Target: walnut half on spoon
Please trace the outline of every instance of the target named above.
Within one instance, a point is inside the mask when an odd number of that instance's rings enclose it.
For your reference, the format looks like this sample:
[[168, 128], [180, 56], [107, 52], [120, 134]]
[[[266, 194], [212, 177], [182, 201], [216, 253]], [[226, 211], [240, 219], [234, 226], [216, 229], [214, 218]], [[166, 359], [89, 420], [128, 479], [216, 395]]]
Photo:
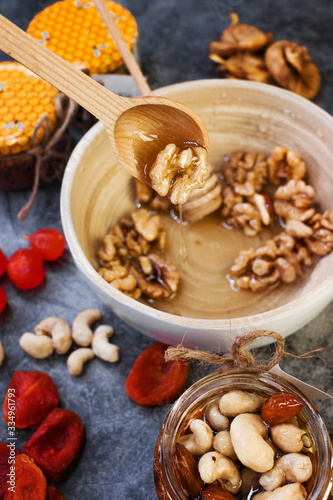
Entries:
[[117, 95], [106, 89], [75, 67], [52, 52], [0, 14], [0, 49], [12, 57], [72, 99], [97, 117], [104, 125], [108, 133], [114, 153], [121, 164], [131, 175], [149, 183], [147, 172], [158, 154], [168, 144], [173, 143], [182, 148], [184, 144], [193, 144], [207, 149], [209, 145], [208, 133], [202, 121], [193, 111], [179, 103], [166, 98], [151, 96], [135, 98], [125, 98]]

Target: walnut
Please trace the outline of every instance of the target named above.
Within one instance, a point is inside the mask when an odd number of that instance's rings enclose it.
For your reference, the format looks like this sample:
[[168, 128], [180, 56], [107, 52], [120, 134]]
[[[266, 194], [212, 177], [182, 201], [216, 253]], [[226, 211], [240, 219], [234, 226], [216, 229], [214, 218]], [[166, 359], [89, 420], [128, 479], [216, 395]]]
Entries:
[[271, 44], [266, 50], [265, 55], [265, 62], [269, 71], [278, 84], [306, 98], [311, 99], [317, 95], [320, 89], [321, 83], [321, 78], [318, 70], [308, 52], [306, 47], [299, 45], [295, 43], [282, 40]]
[[239, 24], [239, 18], [237, 14], [230, 13], [231, 25], [222, 32], [220, 39], [220, 41], [214, 41], [209, 44], [209, 54], [211, 55], [216, 54], [220, 56], [232, 55], [240, 51], [255, 52], [263, 49], [272, 41], [273, 37], [271, 33], [265, 33], [254, 26], [246, 24]]
[[175, 144], [169, 144], [157, 155], [156, 159], [150, 169], [149, 174], [152, 188], [161, 196], [168, 196], [173, 204], [184, 204], [189, 198], [192, 192], [196, 189], [204, 186], [204, 179], [208, 172], [207, 155], [207, 151], [201, 147], [186, 148], [181, 151]]
[[286, 221], [293, 219], [303, 222], [307, 221], [315, 214], [315, 210], [312, 206], [315, 195], [315, 191], [313, 187], [305, 184], [305, 182], [301, 180], [290, 180], [287, 184], [278, 188], [275, 193], [275, 200], [274, 204], [275, 212]]
[[248, 289], [255, 292], [276, 284], [280, 282], [287, 283], [291, 283], [295, 281], [297, 277], [303, 274], [302, 264], [306, 266], [311, 266], [313, 262], [306, 247], [297, 240], [286, 233], [282, 232], [273, 238], [267, 241], [265, 245], [256, 250], [252, 249], [241, 251], [230, 271], [230, 276], [235, 278], [235, 283], [239, 288]]
[[249, 203], [238, 203], [232, 208], [231, 217], [227, 218], [227, 223], [237, 229], [242, 229], [246, 236], [253, 236], [257, 234], [261, 231], [261, 226], [260, 217], [253, 206]]
[[[263, 154], [255, 152], [246, 152], [238, 151], [233, 153], [230, 157], [227, 157], [222, 168], [222, 173], [227, 184], [234, 187], [236, 193], [245, 196], [250, 196], [262, 190], [263, 186], [267, 179], [267, 165], [265, 156]], [[249, 191], [250, 188], [248, 184], [252, 185], [252, 189]]]
[[117, 279], [112, 282], [112, 286], [113, 286], [120, 291], [132, 298], [136, 300], [140, 298], [141, 294], [141, 290], [137, 287], [137, 283], [135, 279], [132, 275], [128, 274], [126, 277]]
[[286, 231], [290, 236], [298, 238], [302, 238], [311, 236], [313, 234], [313, 230], [306, 224], [298, 220], [293, 219], [289, 219], [286, 224]]
[[150, 242], [155, 240], [157, 237], [162, 225], [160, 217], [157, 215], [152, 215], [145, 209], [139, 209], [131, 214], [131, 217], [134, 223], [134, 229], [146, 240]]
[[217, 63], [216, 71], [221, 77], [247, 80], [270, 84], [273, 84], [273, 79], [266, 67], [263, 56], [246, 53], [238, 53], [227, 58], [223, 58], [219, 55], [213, 54], [209, 55], [210, 59]]
[[98, 271], [101, 276], [114, 287], [133, 298], [138, 299], [142, 292], [152, 298], [164, 298], [168, 297], [177, 290], [179, 279], [179, 274], [176, 267], [172, 263], [165, 260], [160, 256], [154, 253], [148, 253], [154, 251], [164, 251], [166, 244], [166, 233], [162, 227], [161, 218], [157, 215], [152, 215], [145, 209], [139, 209], [131, 214], [130, 217], [122, 218], [119, 223], [112, 226], [103, 240], [103, 244], [97, 253], [101, 263]]
[[278, 146], [273, 151], [271, 155], [267, 160], [269, 178], [269, 182], [275, 185], [280, 185], [284, 181], [293, 179], [298, 180], [303, 179], [306, 173], [306, 166], [298, 153], [292, 151], [287, 148]]
[[165, 196], [163, 197], [159, 195], [147, 184], [137, 179], [135, 179], [136, 198], [139, 204], [148, 206], [151, 210], [158, 211], [166, 211], [170, 209], [171, 203], [169, 199]]
[[133, 264], [128, 271], [135, 279], [143, 295], [153, 299], [168, 298], [176, 292], [179, 282], [180, 276], [175, 265], [156, 254], [150, 254], [144, 259], [139, 260], [139, 266], [135, 267]]
[[333, 213], [331, 210], [327, 210], [322, 214], [317, 214], [308, 222], [310, 227], [313, 230], [312, 235], [304, 240], [307, 247], [311, 253], [316, 255], [323, 256], [327, 255], [333, 248]]

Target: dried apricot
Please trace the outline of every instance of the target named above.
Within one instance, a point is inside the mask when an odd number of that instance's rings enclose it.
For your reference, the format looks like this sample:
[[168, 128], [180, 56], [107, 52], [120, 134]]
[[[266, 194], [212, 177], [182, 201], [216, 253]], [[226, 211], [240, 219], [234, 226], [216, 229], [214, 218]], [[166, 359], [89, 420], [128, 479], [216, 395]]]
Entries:
[[81, 420], [77, 414], [71, 411], [60, 408], [54, 408], [48, 415], [38, 428], [23, 447], [24, 452], [35, 461], [49, 480], [58, 481], [63, 479], [69, 473], [69, 469], [75, 464], [81, 452], [84, 440], [84, 428]]
[[174, 401], [180, 393], [185, 385], [189, 367], [188, 362], [184, 361], [164, 361], [165, 350], [169, 347], [165, 344], [157, 342], [151, 345], [142, 352], [136, 360], [127, 378], [125, 386], [126, 394], [139, 405], [145, 407], [152, 407], [167, 404]]
[[47, 491], [47, 495], [46, 500], [63, 500], [63, 497], [59, 491], [53, 486], [48, 486]]
[[16, 456], [15, 462], [12, 466], [15, 474], [12, 481], [14, 485], [11, 485], [10, 475], [9, 478], [8, 489], [4, 496], [4, 500], [45, 500], [46, 496], [46, 480], [41, 470], [30, 458], [23, 454], [20, 454]]
[[54, 408], [58, 406], [58, 392], [50, 376], [40, 371], [16, 371], [13, 376], [9, 384], [3, 405], [4, 419], [6, 422], [10, 422], [14, 411], [14, 417], [15, 427], [20, 428], [36, 428]]
[[16, 455], [22, 453], [9, 441], [5, 443], [0, 442], [0, 499], [2, 499], [7, 489], [7, 482], [10, 472], [10, 466], [14, 463]]

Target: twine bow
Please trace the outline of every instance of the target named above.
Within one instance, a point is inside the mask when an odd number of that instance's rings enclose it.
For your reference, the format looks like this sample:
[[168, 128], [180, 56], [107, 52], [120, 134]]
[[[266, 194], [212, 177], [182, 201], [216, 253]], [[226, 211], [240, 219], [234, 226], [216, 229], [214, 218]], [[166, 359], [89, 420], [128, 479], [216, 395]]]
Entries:
[[[279, 333], [269, 330], [255, 330], [243, 336], [237, 336], [230, 349], [230, 352], [220, 355], [203, 351], [188, 349], [182, 346], [170, 347], [166, 350], [165, 357], [166, 361], [185, 359], [189, 359], [201, 361], [230, 368], [242, 367], [243, 368], [255, 368], [264, 371], [268, 371], [278, 364], [284, 354], [299, 358], [307, 358], [317, 356], [315, 353], [325, 349], [322, 348], [297, 356], [284, 351], [285, 340]], [[258, 364], [255, 358], [249, 350], [247, 346], [259, 338], [271, 338], [275, 340], [277, 344], [275, 353], [271, 361], [266, 364]]]

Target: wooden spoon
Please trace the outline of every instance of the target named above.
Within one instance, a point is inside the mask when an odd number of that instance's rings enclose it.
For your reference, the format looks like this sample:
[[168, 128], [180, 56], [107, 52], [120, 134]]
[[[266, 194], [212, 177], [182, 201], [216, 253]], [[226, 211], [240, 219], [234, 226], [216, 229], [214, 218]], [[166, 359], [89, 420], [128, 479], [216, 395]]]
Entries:
[[208, 133], [201, 119], [190, 109], [176, 102], [166, 98], [152, 96], [135, 98], [124, 98], [113, 93], [105, 88], [71, 64], [58, 56], [0, 14], [0, 49], [18, 61], [97, 117], [104, 125], [108, 133], [114, 153], [124, 168], [132, 175], [150, 184], [150, 180], [147, 174], [150, 166], [160, 151], [169, 143], [174, 143], [180, 147], [196, 145], [208, 148], [209, 144]]

